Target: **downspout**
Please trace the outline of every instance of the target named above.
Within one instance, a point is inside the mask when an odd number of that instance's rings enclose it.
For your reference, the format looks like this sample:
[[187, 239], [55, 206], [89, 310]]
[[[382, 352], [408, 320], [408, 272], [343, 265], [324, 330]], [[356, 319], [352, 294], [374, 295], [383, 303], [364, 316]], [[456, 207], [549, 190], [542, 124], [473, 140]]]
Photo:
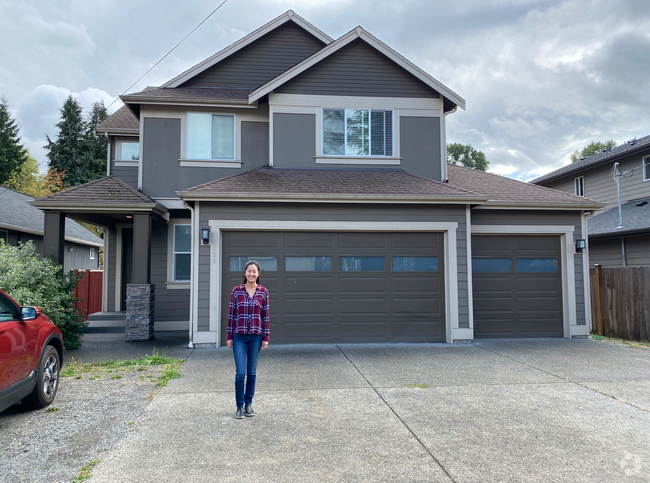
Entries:
[[442, 135], [441, 139], [442, 145], [442, 153], [443, 157], [442, 162], [442, 166], [444, 166], [444, 182], [448, 182], [447, 167], [447, 163], [446, 140], [446, 117], [450, 114], [452, 114], [456, 112], [459, 106], [455, 106], [451, 111], [444, 112], [443, 118]]
[[624, 237], [621, 237], [621, 241], [622, 257], [623, 267], [625, 268], [627, 267], [626, 258], [625, 248]]
[[194, 287], [195, 283], [194, 264], [195, 257], [198, 256], [197, 250], [195, 246], [196, 237], [195, 228], [195, 213], [193, 207], [185, 201], [183, 201], [183, 205], [190, 210], [191, 214], [191, 259], [190, 282], [191, 283], [190, 298], [189, 339], [188, 348], [194, 348], [193, 337], [193, 330], [194, 302], [195, 292]]

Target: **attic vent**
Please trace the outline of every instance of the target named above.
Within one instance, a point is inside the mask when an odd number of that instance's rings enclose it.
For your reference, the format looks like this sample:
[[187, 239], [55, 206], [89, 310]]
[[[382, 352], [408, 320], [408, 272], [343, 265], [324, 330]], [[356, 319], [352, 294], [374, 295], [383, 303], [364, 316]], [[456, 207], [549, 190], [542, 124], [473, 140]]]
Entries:
[[634, 139], [628, 141], [627, 144], [630, 145], [635, 145], [637, 141], [635, 137]]
[[580, 160], [581, 161], [587, 159], [587, 156], [583, 156], [585, 157], [581, 157]]
[[607, 148], [602, 151], [603, 153], [607, 152], [611, 152], [611, 148]]
[[637, 207], [641, 207], [644, 206], [648, 204], [648, 201], [643, 201], [634, 205]]

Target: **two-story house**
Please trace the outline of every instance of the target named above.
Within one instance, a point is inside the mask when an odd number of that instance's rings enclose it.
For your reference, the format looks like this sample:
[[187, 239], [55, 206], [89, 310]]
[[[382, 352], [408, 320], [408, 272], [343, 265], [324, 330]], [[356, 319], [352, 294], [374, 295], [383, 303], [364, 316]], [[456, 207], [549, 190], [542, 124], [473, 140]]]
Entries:
[[586, 253], [576, 248], [576, 241], [586, 237], [585, 211], [602, 206], [584, 198], [445, 163], [446, 116], [465, 106], [464, 99], [360, 27], [334, 40], [291, 11], [284, 14], [163, 85], [121, 97], [125, 105], [96, 129], [110, 140], [108, 177], [37, 200], [34, 205], [45, 211], [48, 246], [58, 250], [65, 216], [89, 220], [107, 227], [104, 308], [110, 311], [127, 311], [127, 339], [152, 337], [152, 330], [189, 328], [191, 344], [225, 345], [228, 304], [232, 287], [241, 283], [244, 264], [253, 258], [262, 264], [261, 283], [271, 291], [271, 343], [385, 342], [457, 342], [482, 337], [586, 337], [590, 332], [589, 297]]
[[531, 183], [589, 198], [604, 203], [606, 206], [588, 216], [589, 261], [591, 265], [598, 264], [607, 267], [646, 266], [650, 264], [650, 134], [582, 159], [535, 179]]

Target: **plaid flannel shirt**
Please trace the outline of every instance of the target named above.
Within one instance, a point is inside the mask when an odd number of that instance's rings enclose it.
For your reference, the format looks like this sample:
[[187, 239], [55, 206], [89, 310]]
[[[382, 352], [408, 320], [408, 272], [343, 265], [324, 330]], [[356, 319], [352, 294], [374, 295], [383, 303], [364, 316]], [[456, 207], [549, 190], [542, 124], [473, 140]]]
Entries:
[[244, 284], [241, 285], [233, 288], [231, 295], [228, 318], [227, 333], [227, 340], [233, 339], [233, 334], [252, 335], [263, 335], [263, 341], [269, 341], [269, 294], [267, 289], [258, 284], [253, 298], [249, 297]]

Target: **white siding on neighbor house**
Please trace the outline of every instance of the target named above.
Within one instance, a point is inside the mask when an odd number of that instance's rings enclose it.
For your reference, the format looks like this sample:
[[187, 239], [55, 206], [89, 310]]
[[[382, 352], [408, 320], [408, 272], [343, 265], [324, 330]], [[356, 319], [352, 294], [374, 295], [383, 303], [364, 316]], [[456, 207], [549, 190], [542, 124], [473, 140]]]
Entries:
[[[543, 183], [546, 187], [574, 194], [574, 181], [576, 177], [584, 176], [584, 196], [592, 200], [608, 204], [601, 210], [604, 211], [617, 206], [618, 198], [616, 182], [611, 172], [615, 161], [594, 167], [585, 169], [575, 173], [568, 174], [560, 179]], [[642, 164], [644, 155], [649, 155], [648, 150], [638, 154], [628, 156], [618, 161], [622, 172], [630, 172], [620, 180], [621, 194], [621, 199], [623, 203], [627, 201], [650, 196], [650, 181], [644, 181], [643, 177]]]

